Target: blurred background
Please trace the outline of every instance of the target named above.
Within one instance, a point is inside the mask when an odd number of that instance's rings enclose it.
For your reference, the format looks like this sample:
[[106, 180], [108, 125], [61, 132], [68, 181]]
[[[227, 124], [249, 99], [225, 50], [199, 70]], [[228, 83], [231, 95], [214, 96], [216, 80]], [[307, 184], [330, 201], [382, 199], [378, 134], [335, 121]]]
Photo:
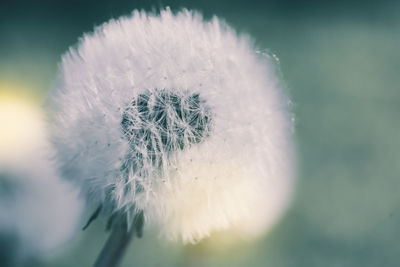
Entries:
[[[293, 102], [292, 108], [296, 118], [295, 133], [298, 147], [299, 169], [296, 193], [290, 209], [278, 224], [263, 238], [256, 241], [235, 243], [225, 236], [207, 240], [195, 246], [189, 246], [160, 242], [153, 232], [146, 232], [142, 240], [134, 240], [121, 266], [247, 266], [297, 267], [302, 266], [398, 266], [400, 251], [400, 143], [399, 139], [400, 129], [400, 4], [396, 1], [291, 1], [287, 0], [255, 1], [221, 0], [143, 1], [79, 1], [75, 0], [19, 1], [0, 0], [0, 90], [17, 93], [38, 107], [43, 102], [55, 79], [60, 56], [85, 32], [92, 31], [93, 27], [113, 18], [128, 14], [134, 9], [156, 10], [169, 5], [174, 10], [184, 7], [201, 11], [207, 19], [216, 14], [239, 31], [251, 35], [259, 48], [277, 56], [282, 77]], [[104, 233], [104, 222], [100, 220], [81, 232], [61, 250], [42, 260], [19, 263], [25, 266], [91, 266], [108, 236]], [[14, 244], [0, 242], [0, 246], [11, 251]], [[0, 121], [0, 136], [8, 131]]]

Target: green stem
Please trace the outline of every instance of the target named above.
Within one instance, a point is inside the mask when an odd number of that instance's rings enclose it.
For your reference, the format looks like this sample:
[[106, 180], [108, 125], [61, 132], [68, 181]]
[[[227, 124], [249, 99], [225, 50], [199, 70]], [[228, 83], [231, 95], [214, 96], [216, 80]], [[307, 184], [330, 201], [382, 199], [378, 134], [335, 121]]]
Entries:
[[135, 231], [135, 227], [128, 228], [126, 220], [122, 220], [114, 226], [112, 231], [107, 241], [99, 255], [93, 267], [117, 267], [120, 263], [127, 248], [132, 238]]

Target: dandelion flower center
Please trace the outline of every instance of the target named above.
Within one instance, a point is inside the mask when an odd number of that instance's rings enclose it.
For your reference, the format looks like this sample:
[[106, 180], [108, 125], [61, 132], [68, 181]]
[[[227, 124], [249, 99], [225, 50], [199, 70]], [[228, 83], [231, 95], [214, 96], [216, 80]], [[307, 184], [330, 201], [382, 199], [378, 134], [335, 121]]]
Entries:
[[156, 89], [151, 91], [149, 90], [133, 99], [123, 113], [121, 124], [124, 135], [128, 140], [133, 151], [143, 159], [149, 159], [154, 163], [160, 163], [162, 157], [175, 151], [187, 148], [192, 144], [198, 143], [208, 136], [210, 130], [211, 114], [210, 109], [198, 93], [190, 93], [186, 91], [180, 94], [162, 89]]

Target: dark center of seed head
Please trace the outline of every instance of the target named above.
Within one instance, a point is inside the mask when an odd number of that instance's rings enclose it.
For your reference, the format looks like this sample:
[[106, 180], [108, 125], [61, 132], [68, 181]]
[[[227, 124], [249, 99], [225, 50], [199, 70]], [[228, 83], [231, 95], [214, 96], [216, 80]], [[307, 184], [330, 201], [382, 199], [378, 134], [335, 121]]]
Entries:
[[132, 152], [143, 159], [147, 158], [153, 161], [160, 161], [162, 156], [177, 150], [181, 150], [191, 145], [203, 141], [209, 134], [212, 116], [210, 108], [198, 93], [177, 93], [161, 89], [156, 89], [140, 94], [134, 98], [126, 108], [122, 116], [121, 126], [124, 134], [131, 146]]

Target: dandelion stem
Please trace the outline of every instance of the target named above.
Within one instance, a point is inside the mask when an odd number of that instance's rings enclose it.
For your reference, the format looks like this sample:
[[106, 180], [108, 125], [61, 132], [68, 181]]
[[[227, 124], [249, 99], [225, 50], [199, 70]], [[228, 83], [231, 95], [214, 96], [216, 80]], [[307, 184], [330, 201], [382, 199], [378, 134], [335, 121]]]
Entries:
[[99, 255], [93, 267], [115, 267], [119, 265], [128, 246], [132, 238], [135, 231], [135, 227], [128, 228], [127, 220], [121, 220], [116, 224], [115, 224], [111, 233], [107, 241]]

